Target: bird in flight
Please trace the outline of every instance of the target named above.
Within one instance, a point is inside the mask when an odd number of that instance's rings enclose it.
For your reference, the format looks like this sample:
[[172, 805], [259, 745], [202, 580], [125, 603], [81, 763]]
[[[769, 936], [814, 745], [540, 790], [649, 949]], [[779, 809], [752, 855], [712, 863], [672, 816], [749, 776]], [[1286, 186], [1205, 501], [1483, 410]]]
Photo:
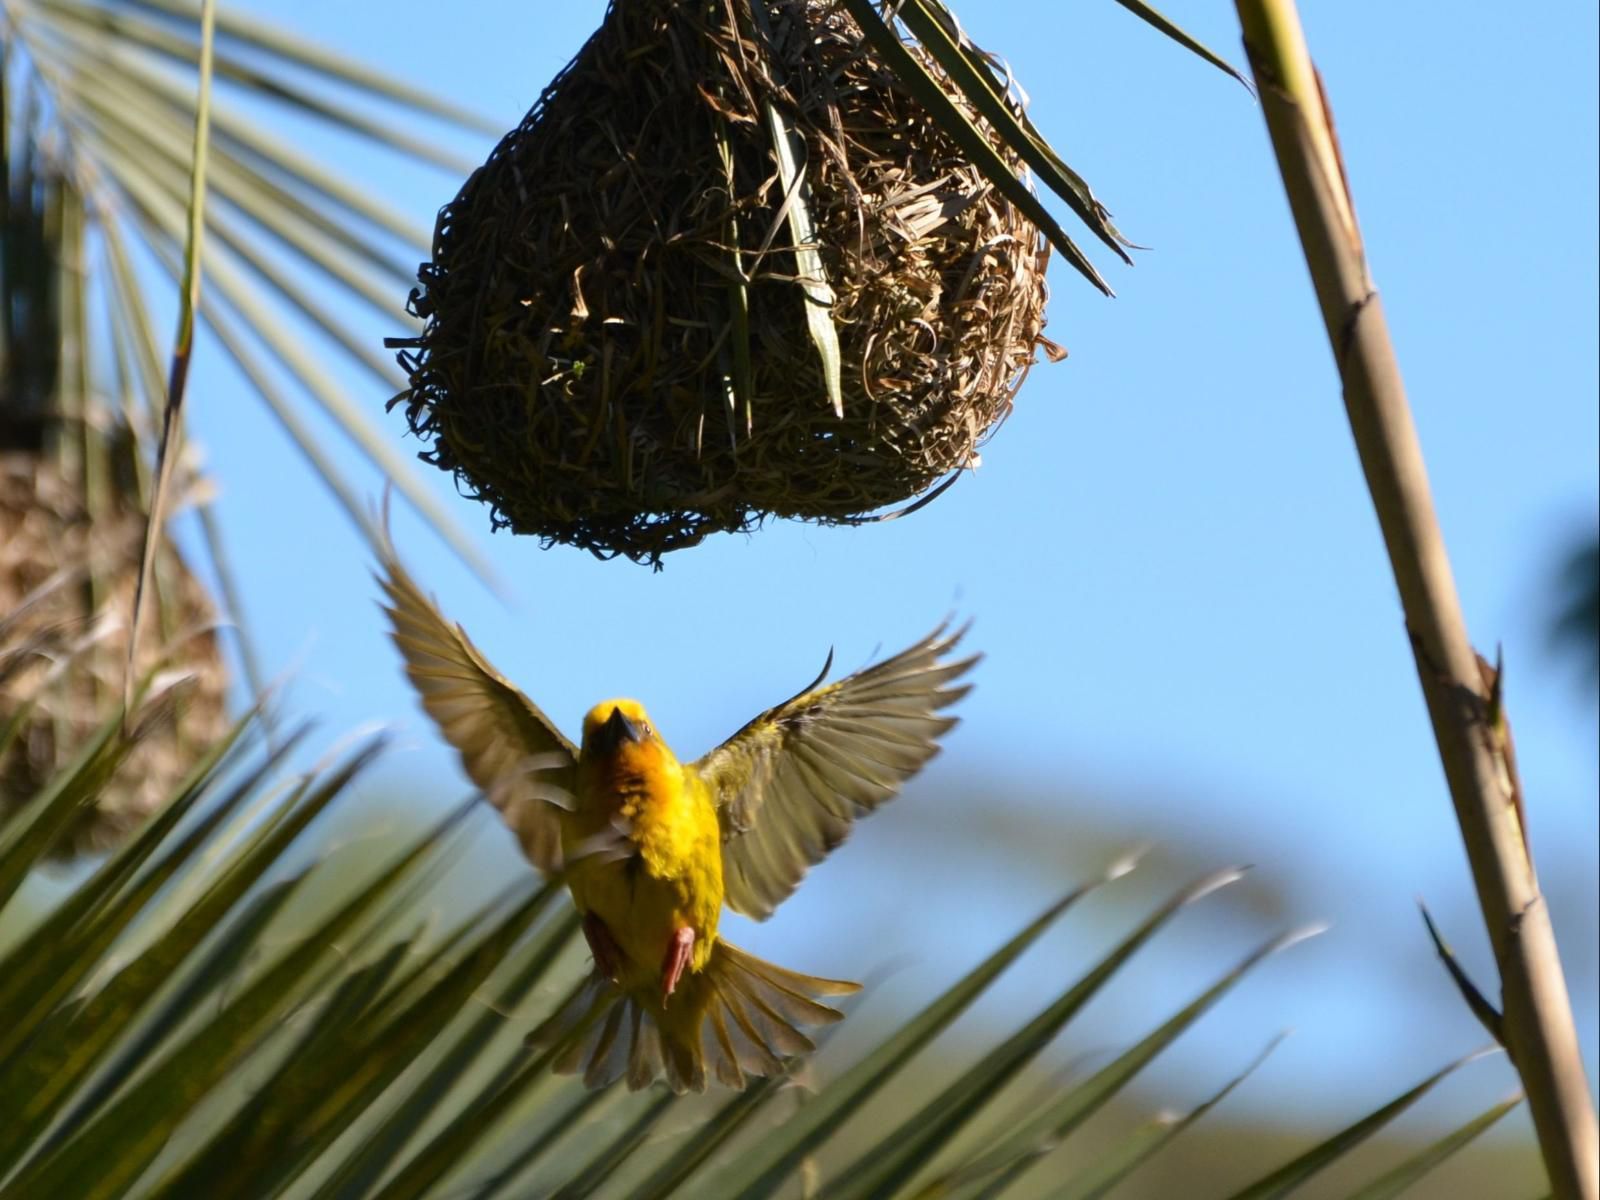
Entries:
[[824, 683], [833, 655], [810, 687], [756, 717], [721, 745], [691, 763], [678, 760], [637, 700], [615, 699], [596, 704], [585, 716], [578, 745], [567, 739], [537, 705], [490, 666], [459, 626], [446, 620], [387, 548], [380, 578], [393, 635], [423, 706], [540, 871], [566, 879], [595, 965], [586, 985], [533, 1036], [544, 1045], [566, 1043], [554, 1067], [599, 1088], [623, 1076], [634, 1091], [664, 1077], [674, 1091], [704, 1091], [709, 1077], [738, 1090], [749, 1076], [770, 1076], [815, 1046], [799, 1027], [829, 1024], [843, 1015], [821, 999], [856, 992], [860, 985], [796, 973], [750, 955], [718, 937], [722, 907], [762, 921], [796, 888], [806, 870], [844, 840], [856, 820], [889, 800], [939, 750], [938, 740], [958, 722], [943, 712], [971, 689], [960, 681], [979, 657], [950, 658], [964, 631], [941, 628], [902, 652], [834, 683]]

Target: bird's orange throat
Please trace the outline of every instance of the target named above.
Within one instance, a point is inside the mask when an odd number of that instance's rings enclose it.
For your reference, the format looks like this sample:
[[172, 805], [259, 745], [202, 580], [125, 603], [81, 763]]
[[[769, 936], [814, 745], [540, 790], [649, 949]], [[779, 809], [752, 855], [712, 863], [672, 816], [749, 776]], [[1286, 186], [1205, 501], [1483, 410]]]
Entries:
[[680, 765], [657, 741], [622, 744], [615, 752], [585, 764], [593, 774], [586, 791], [588, 796], [610, 808], [609, 816], [619, 816], [630, 822], [647, 822], [667, 816], [663, 811], [682, 790], [683, 773]]

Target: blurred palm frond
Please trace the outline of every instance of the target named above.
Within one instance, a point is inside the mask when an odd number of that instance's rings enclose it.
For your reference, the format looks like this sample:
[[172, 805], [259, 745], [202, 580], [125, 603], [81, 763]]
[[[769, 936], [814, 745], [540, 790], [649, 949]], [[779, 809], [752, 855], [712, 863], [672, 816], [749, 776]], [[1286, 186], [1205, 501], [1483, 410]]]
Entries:
[[[0, 813], [12, 808], [64, 765], [66, 749], [102, 719], [110, 695], [120, 690], [134, 622], [142, 523], [151, 507], [166, 393], [165, 335], [187, 244], [200, 44], [197, 4], [127, 0], [15, 0], [0, 11], [0, 610], [16, 613], [29, 635], [0, 678], [0, 724], [13, 730], [0, 759]], [[250, 18], [224, 15], [218, 32], [216, 117], [210, 156], [205, 318], [213, 336], [359, 525], [367, 528], [367, 509], [344, 476], [342, 439], [377, 465], [470, 558], [471, 551], [340, 378], [362, 378], [393, 391], [394, 367], [358, 332], [361, 318], [399, 322], [411, 264], [426, 248], [426, 238], [354, 172], [322, 163], [301, 148], [308, 125], [329, 145], [349, 143], [455, 170], [462, 164], [438, 143], [406, 131], [429, 122], [444, 135], [484, 132], [484, 123], [455, 107]], [[63, 856], [109, 847], [171, 790], [195, 755], [225, 729], [229, 679], [215, 627], [231, 622], [251, 691], [262, 686], [196, 448], [184, 447], [180, 428], [172, 462], [172, 509], [195, 509], [222, 603], [169, 538], [155, 557], [149, 630], [131, 667], [134, 674], [162, 663], [191, 681], [170, 723], [134, 751], [139, 764], [65, 832], [57, 850]], [[335, 439], [318, 430], [318, 409], [330, 419]]]
[[[558, 880], [539, 885], [526, 873], [476, 911], [439, 919], [440, 887], [465, 867], [471, 825], [486, 807], [466, 804], [422, 834], [364, 840], [359, 852], [318, 849], [319, 831], [381, 749], [368, 743], [314, 775], [284, 775], [300, 734], [263, 749], [253, 713], [215, 742], [144, 829], [44, 913], [19, 917], [25, 881], [64, 827], [123, 769], [139, 738], [162, 718], [165, 694], [152, 676], [128, 722], [114, 708], [56, 776], [0, 828], [0, 1013], [0, 1197], [428, 1197], [790, 1195], [800, 1179], [819, 1197], [1011, 1197], [1098, 1196], [1135, 1172], [1243, 1083], [1253, 1064], [1189, 1114], [1139, 1126], [1098, 1156], [1064, 1150], [1073, 1134], [1249, 973], [1302, 935], [1275, 938], [1234, 963], [1218, 962], [1213, 983], [1174, 1006], [1172, 1017], [1090, 1074], [1040, 1085], [1039, 1058], [1152, 938], [1239, 874], [1223, 871], [1178, 892], [1006, 1036], [955, 1071], [931, 1059], [955, 1022], [1050, 929], [1126, 871], [1122, 866], [1065, 896], [923, 1008], [846, 1064], [823, 1055], [734, 1095], [592, 1092], [551, 1073], [563, 1046], [529, 1049], [523, 1036], [562, 1003], [584, 974], [575, 919]], [[1240, 1193], [1272, 1196], [1335, 1163], [1436, 1086], [1450, 1067]], [[1504, 1105], [1383, 1176], [1374, 1187], [1412, 1179], [1503, 1115]]]
[[[403, 306], [416, 261], [428, 251], [428, 234], [383, 198], [364, 175], [309, 153], [311, 141], [394, 162], [426, 162], [454, 176], [471, 165], [447, 145], [451, 137], [489, 132], [486, 122], [424, 92], [259, 20], [224, 12], [217, 24], [204, 264], [208, 292], [201, 314], [221, 348], [360, 528], [367, 529], [367, 512], [337, 462], [352, 448], [385, 474], [477, 570], [486, 567], [344, 379], [391, 394], [402, 385], [392, 362], [361, 331], [361, 321], [378, 317], [381, 329], [405, 327]], [[59, 394], [64, 418], [127, 422], [146, 460], [152, 455], [164, 399], [163, 342], [155, 329], [168, 318], [183, 257], [197, 99], [198, 5], [174, 0], [14, 0], [0, 21], [7, 103], [4, 135], [11, 198], [4, 277], [7, 320], [0, 336], [7, 386], [0, 403], [0, 426], [20, 425], [19, 411], [41, 419], [43, 397]], [[50, 225], [31, 192], [70, 212], [71, 274], [19, 232]], [[339, 433], [343, 446], [325, 444], [322, 417]]]
[[[1028, 178], [1016, 172], [975, 128], [954, 95], [980, 116], [1039, 183], [1068, 207], [1101, 243], [1129, 264], [1128, 250], [1137, 247], [1113, 224], [1110, 213], [1085, 181], [1048, 142], [1028, 116], [1026, 98], [1003, 58], [981, 48], [965, 33], [954, 10], [942, 0], [911, 0], [884, 6], [869, 0], [840, 0], [874, 48], [997, 189], [1022, 210], [1071, 265], [1094, 286], [1109, 295], [1112, 290], [1080, 248], [1034, 195]], [[1135, 0], [1116, 0], [1163, 35], [1249, 88], [1243, 76], [1222, 58], [1148, 4]], [[921, 50], [920, 56], [906, 49], [908, 42]]]

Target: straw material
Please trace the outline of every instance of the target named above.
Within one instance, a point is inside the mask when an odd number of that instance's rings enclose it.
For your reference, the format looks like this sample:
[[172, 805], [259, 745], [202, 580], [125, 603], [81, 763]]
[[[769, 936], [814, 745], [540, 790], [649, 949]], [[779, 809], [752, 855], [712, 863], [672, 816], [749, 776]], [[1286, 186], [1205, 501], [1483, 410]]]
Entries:
[[[1043, 339], [1047, 242], [981, 175], [912, 95], [894, 80], [838, 5], [817, 0], [712, 0], [613, 0], [602, 26], [442, 213], [411, 309], [427, 326], [400, 357], [412, 384], [401, 397], [412, 431], [431, 445], [422, 458], [454, 473], [462, 490], [490, 504], [494, 526], [658, 565], [662, 554], [721, 530], [751, 530], [769, 515], [848, 523], [920, 495], [976, 460], [977, 446], [1004, 416]], [[818, 335], [807, 320], [808, 291], [833, 297], [842, 416], [832, 407]], [[826, 285], [800, 280], [808, 256], [795, 252], [796, 205], [809, 217]], [[788, 133], [804, 183], [787, 187], [775, 148]]]
[[[52, 458], [12, 449], [0, 453], [0, 642], [0, 732], [20, 716], [21, 725], [0, 754], [0, 819], [38, 793], [113, 712], [121, 698], [127, 634], [144, 525], [141, 515], [122, 504], [92, 523], [83, 509], [79, 489], [65, 481]], [[206, 590], [169, 544], [157, 560], [162, 603], [142, 640], [139, 671], [159, 668], [186, 677], [176, 690], [170, 718], [149, 728], [126, 762], [53, 849], [63, 859], [112, 848], [173, 791], [198, 756], [221, 738], [229, 726], [226, 710], [227, 674], [213, 627], [215, 620]]]

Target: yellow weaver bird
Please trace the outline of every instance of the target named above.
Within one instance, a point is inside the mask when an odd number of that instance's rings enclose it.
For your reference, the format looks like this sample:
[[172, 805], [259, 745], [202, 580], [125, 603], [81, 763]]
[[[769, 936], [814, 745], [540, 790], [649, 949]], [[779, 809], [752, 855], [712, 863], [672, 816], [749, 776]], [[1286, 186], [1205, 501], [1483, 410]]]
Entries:
[[623, 1076], [634, 1091], [663, 1076], [675, 1091], [706, 1089], [708, 1074], [732, 1089], [782, 1070], [783, 1061], [815, 1048], [798, 1027], [836, 1022], [843, 1015], [817, 998], [856, 992], [860, 985], [798, 974], [750, 955], [718, 937], [722, 907], [764, 921], [795, 888], [806, 870], [846, 838], [855, 819], [882, 805], [939, 750], [937, 740], [957, 723], [944, 711], [971, 688], [957, 683], [978, 658], [948, 659], [963, 631], [947, 634], [944, 626], [894, 657], [825, 686], [832, 655], [816, 681], [791, 699], [757, 716], [719, 747], [692, 763], [679, 762], [639, 703], [625, 698], [601, 702], [586, 713], [578, 746], [568, 740], [533, 702], [492, 668], [457, 625], [447, 622], [389, 551], [384, 557], [386, 609], [409, 676], [426, 709], [541, 872], [565, 874], [595, 965], [585, 988], [534, 1036], [548, 1045], [573, 1038], [554, 1066], [599, 1088]]

